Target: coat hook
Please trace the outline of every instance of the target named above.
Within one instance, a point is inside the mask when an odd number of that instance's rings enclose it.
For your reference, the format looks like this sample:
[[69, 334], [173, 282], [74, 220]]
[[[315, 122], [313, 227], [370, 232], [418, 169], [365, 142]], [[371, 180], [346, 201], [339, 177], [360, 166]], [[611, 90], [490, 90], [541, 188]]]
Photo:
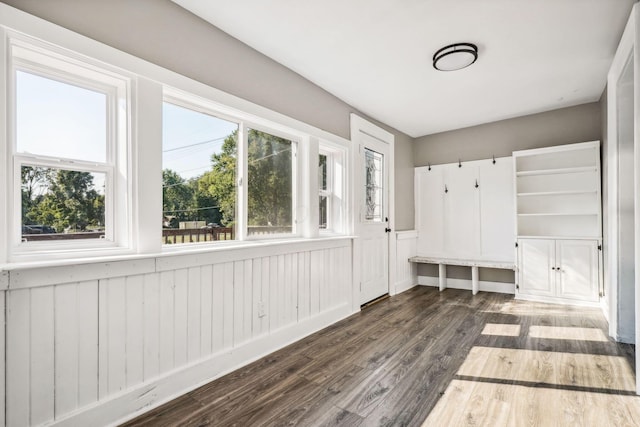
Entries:
[[475, 181], [475, 188], [478, 188], [479, 186], [477, 178]]
[[459, 161], [459, 168], [463, 167], [462, 166], [460, 158]]
[[497, 164], [496, 163], [495, 155], [492, 156], [493, 160], [493, 164]]
[[428, 166], [428, 170], [431, 171], [431, 166], [429, 162]]
[[448, 193], [448, 189], [446, 183], [445, 186], [445, 193]]

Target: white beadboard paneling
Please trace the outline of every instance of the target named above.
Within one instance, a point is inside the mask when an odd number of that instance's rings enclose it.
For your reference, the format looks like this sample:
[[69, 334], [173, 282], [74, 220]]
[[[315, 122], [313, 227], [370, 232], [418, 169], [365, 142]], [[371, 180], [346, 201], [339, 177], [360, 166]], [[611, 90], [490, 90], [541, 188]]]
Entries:
[[173, 369], [174, 365], [174, 271], [169, 271], [160, 273], [160, 301], [159, 305], [160, 309], [159, 318], [159, 371], [162, 373]]
[[[153, 273], [144, 276], [144, 342], [144, 362], [143, 371], [144, 380], [146, 381], [156, 376], [160, 373], [160, 336], [161, 332], [160, 311], [160, 274]], [[162, 335], [166, 332], [162, 330]]]
[[30, 346], [31, 290], [12, 291], [7, 294], [7, 337], [6, 360], [7, 387], [6, 396], [6, 420], [8, 426], [26, 426], [30, 424], [30, 369], [31, 351]]
[[213, 265], [212, 272], [212, 319], [211, 323], [212, 337], [212, 353], [215, 353], [223, 349], [224, 345], [224, 310], [223, 306], [224, 302], [224, 294], [225, 266], [221, 264]]
[[415, 256], [417, 252], [417, 231], [410, 231], [396, 232], [396, 275], [395, 292], [396, 294], [407, 290], [417, 285], [417, 265], [408, 261], [409, 258]]
[[0, 271], [0, 290], [5, 290], [8, 288], [9, 280], [9, 272], [7, 271]]
[[125, 291], [126, 323], [126, 386], [129, 387], [143, 382], [144, 378], [144, 275], [136, 275], [127, 278]]
[[201, 267], [193, 267], [188, 270], [188, 301], [187, 305], [188, 309], [187, 330], [187, 358], [190, 362], [201, 358], [201, 321], [202, 317], [201, 296]]
[[213, 285], [212, 278], [213, 270], [212, 266], [202, 266], [199, 271], [200, 289], [200, 299], [199, 303], [200, 307], [200, 350], [203, 357], [212, 353], [212, 326], [213, 312], [212, 314], [213, 304], [212, 300], [213, 296]]
[[[268, 349], [308, 333], [319, 325], [343, 317], [350, 312], [351, 278], [350, 245], [329, 241], [326, 247], [296, 252], [282, 248], [278, 253], [171, 270], [122, 276], [112, 273], [105, 278], [43, 286], [32, 283], [29, 288], [7, 290], [7, 424], [12, 425], [49, 424], [72, 425], [92, 413], [92, 423], [108, 424], [142, 408], [194, 387], [198, 382], [234, 368], [257, 357], [256, 349]], [[201, 372], [196, 379], [184, 372]], [[208, 366], [207, 371], [194, 370], [196, 366]], [[167, 378], [179, 378], [178, 382], [167, 382]], [[121, 396], [133, 397], [130, 402]], [[188, 377], [190, 382], [179, 382]]]
[[[81, 303], [96, 303], [96, 301], [78, 301], [78, 284], [68, 284], [55, 287], [55, 333], [52, 333], [52, 338], [55, 337], [55, 414], [64, 414], [76, 409], [79, 405], [78, 399], [80, 378], [79, 373], [79, 348], [80, 344], [79, 335], [78, 309]], [[91, 332], [96, 335], [97, 330]], [[95, 370], [92, 376], [96, 377]]]
[[[31, 317], [30, 346], [31, 350], [30, 369], [31, 412], [30, 421], [32, 425], [42, 424], [54, 417], [54, 323], [54, 287], [44, 287], [31, 290], [31, 300], [30, 313]], [[72, 360], [70, 364], [76, 365], [77, 359], [77, 353], [74, 347], [69, 356]], [[74, 409], [76, 405], [75, 393], [69, 409]], [[77, 387], [77, 378], [72, 378], [73, 387]], [[70, 312], [75, 308], [76, 302], [72, 300]], [[73, 293], [75, 298], [75, 289], [71, 289]]]
[[98, 338], [99, 334], [98, 329], [99, 325], [98, 320], [98, 289], [99, 285], [97, 280], [92, 281], [82, 282], [77, 285], [77, 308], [75, 321], [75, 325], [78, 336], [77, 340], [78, 346], [78, 407], [82, 407], [98, 401]]
[[176, 271], [174, 276], [175, 280], [174, 285], [174, 348], [175, 366], [180, 366], [187, 363], [188, 359], [187, 355], [188, 343], [188, 269], [181, 269]]

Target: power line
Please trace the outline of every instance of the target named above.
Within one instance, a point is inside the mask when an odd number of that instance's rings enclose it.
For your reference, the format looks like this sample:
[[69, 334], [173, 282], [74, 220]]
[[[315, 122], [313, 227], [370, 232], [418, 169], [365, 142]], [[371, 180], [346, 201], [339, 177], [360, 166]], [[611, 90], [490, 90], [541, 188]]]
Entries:
[[218, 141], [224, 140], [228, 135], [221, 137], [203, 141], [191, 144], [173, 148], [164, 150], [163, 149], [163, 153], [170, 152], [187, 148], [191, 147], [205, 144]]
[[207, 207], [197, 208], [178, 210], [171, 210], [163, 211], [163, 213], [167, 213], [172, 212], [172, 213], [185, 212], [197, 211], [204, 210], [213, 209], [217, 209], [222, 208], [219, 206], [211, 206]]

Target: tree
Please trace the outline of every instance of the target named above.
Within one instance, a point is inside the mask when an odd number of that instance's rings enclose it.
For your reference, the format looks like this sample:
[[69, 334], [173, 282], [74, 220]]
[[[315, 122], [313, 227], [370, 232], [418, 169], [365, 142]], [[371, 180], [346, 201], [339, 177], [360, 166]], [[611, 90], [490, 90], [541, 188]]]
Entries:
[[[291, 141], [255, 130], [249, 130], [248, 139], [248, 221], [250, 225], [290, 226], [292, 222], [291, 214], [292, 196], [292, 168]], [[223, 224], [231, 224], [235, 219], [236, 195], [237, 131], [235, 131], [224, 140], [222, 151], [211, 156], [212, 168], [199, 179], [199, 190], [208, 192], [219, 203]]]
[[193, 209], [193, 203], [194, 195], [193, 190], [178, 173], [167, 168], [163, 172], [163, 216], [172, 216], [179, 221], [190, 220], [195, 213]]
[[221, 215], [221, 223], [226, 226], [231, 226], [235, 221], [236, 193], [236, 181], [237, 131], [235, 131], [225, 139], [220, 153], [214, 153], [211, 157], [212, 169], [204, 173], [198, 181], [198, 191], [207, 194], [213, 199], [217, 201], [216, 205], [219, 206], [219, 211]]
[[[99, 227], [104, 226], [104, 195], [98, 193], [94, 188], [92, 173], [68, 170], [33, 167], [23, 171], [22, 192], [23, 190], [23, 210], [27, 204], [27, 210], [24, 214], [23, 219], [24, 224], [41, 224], [52, 225], [59, 232], [69, 228], [78, 229], [84, 231], [89, 225]], [[35, 188], [39, 189], [40, 194], [36, 194]]]

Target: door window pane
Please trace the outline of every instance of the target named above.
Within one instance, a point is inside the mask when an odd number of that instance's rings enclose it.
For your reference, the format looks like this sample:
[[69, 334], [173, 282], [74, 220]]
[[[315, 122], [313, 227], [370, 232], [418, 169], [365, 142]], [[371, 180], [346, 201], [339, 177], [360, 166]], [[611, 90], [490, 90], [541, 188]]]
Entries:
[[16, 132], [18, 152], [62, 158], [99, 162], [104, 163], [107, 157], [107, 95], [99, 92], [21, 71], [16, 71]]
[[318, 176], [319, 196], [319, 229], [326, 229], [328, 220], [328, 184], [327, 167], [328, 169], [327, 160], [327, 155], [321, 154], [319, 156]]
[[165, 102], [163, 108], [163, 244], [192, 243], [222, 240], [233, 240], [235, 236], [236, 184], [236, 161], [238, 124], [188, 108]]
[[382, 222], [383, 210], [383, 155], [365, 147], [365, 220], [378, 222]]
[[35, 166], [21, 166], [22, 222], [22, 241], [72, 240], [105, 238], [105, 197], [104, 193], [106, 174]]
[[293, 212], [293, 160], [292, 152], [294, 143], [292, 141], [253, 129], [248, 129], [248, 228], [247, 232], [248, 236], [289, 233], [293, 232], [292, 222]]

